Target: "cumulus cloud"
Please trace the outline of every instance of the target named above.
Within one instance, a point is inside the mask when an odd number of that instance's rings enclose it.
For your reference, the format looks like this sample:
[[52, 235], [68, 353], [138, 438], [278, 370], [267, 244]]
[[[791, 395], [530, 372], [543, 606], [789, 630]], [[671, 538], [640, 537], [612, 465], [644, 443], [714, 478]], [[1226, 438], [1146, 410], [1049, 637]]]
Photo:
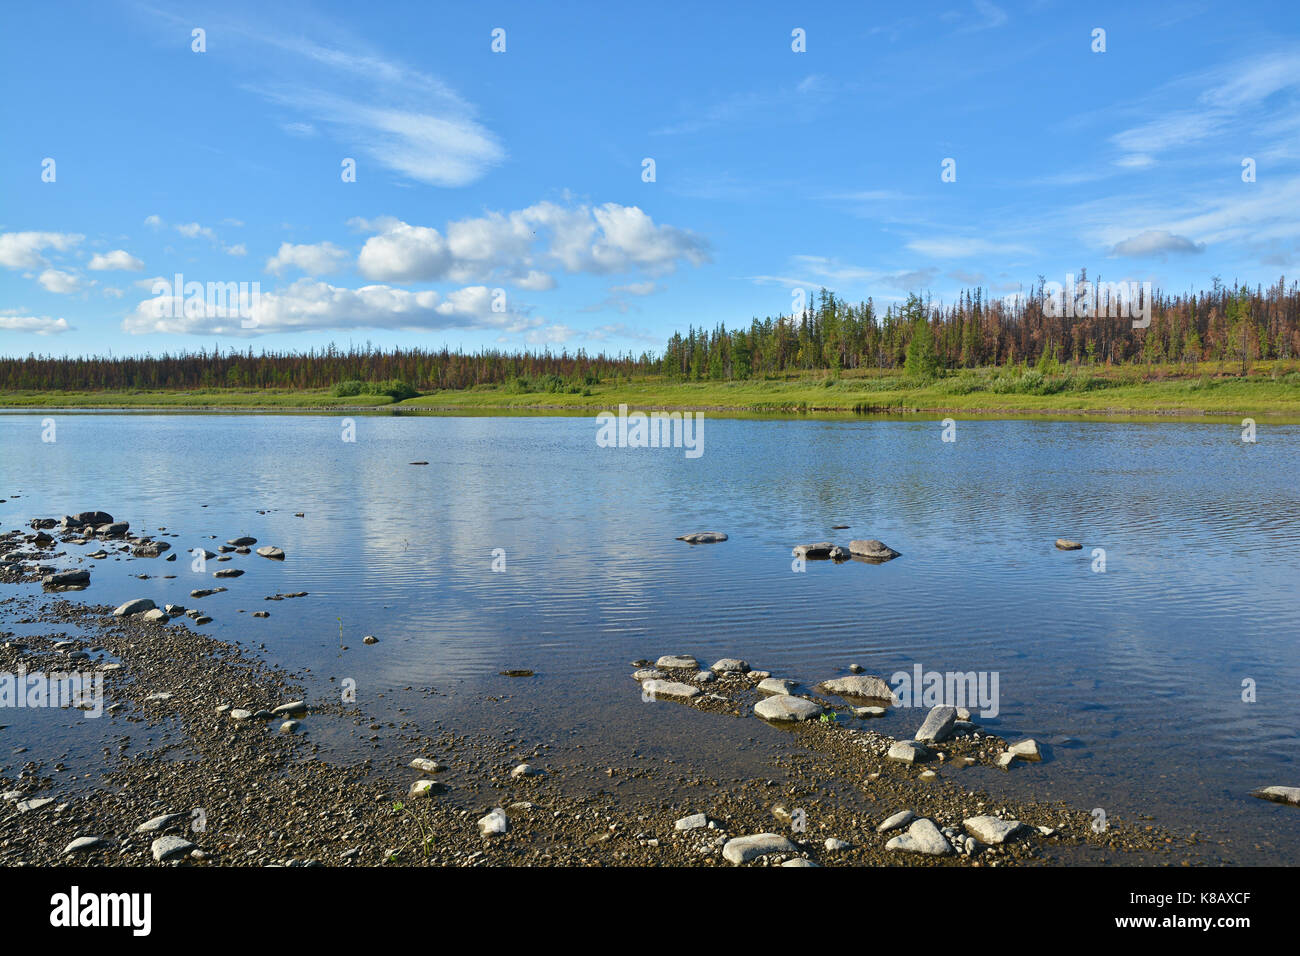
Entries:
[[119, 249], [106, 253], [96, 253], [92, 258], [88, 266], [89, 270], [100, 271], [142, 271], [145, 264], [139, 259], [124, 250]]
[[1168, 254], [1194, 254], [1202, 252], [1205, 247], [1183, 236], [1174, 234], [1167, 230], [1148, 230], [1118, 243], [1112, 248], [1110, 255], [1116, 257], [1163, 257]]
[[686, 229], [657, 224], [639, 207], [616, 204], [564, 206], [548, 201], [508, 213], [496, 212], [447, 224], [445, 235], [436, 228], [389, 219], [352, 221], [357, 227], [379, 233], [366, 240], [357, 262], [363, 277], [379, 281], [499, 281], [535, 291], [554, 287], [554, 279], [544, 270], [558, 268], [570, 273], [605, 274], [641, 270], [654, 274], [670, 273], [682, 262], [699, 265], [711, 260], [707, 241]]
[[78, 275], [48, 267], [39, 274], [37, 282], [48, 291], [60, 294], [70, 294], [79, 291], [82, 287], [82, 280]]
[[42, 252], [48, 249], [64, 251], [78, 244], [84, 239], [84, 235], [78, 234], [28, 231], [20, 232], [0, 233], [0, 266], [11, 269], [35, 269], [48, 264]]
[[73, 327], [63, 318], [53, 318], [45, 316], [29, 316], [6, 311], [0, 313], [0, 329], [7, 331], [32, 333], [40, 335], [55, 335], [69, 330]]
[[177, 232], [188, 238], [193, 238], [204, 237], [215, 241], [217, 237], [214, 231], [209, 227], [203, 226], [196, 222], [182, 224], [178, 224], [174, 227]]
[[277, 276], [283, 275], [286, 270], [295, 269], [311, 275], [326, 274], [337, 271], [348, 257], [347, 251], [327, 241], [317, 244], [295, 244], [283, 242], [275, 255], [266, 262], [266, 271]]
[[455, 328], [492, 330], [516, 333], [541, 329], [544, 321], [503, 305], [490, 288], [482, 286], [466, 287], [444, 294], [433, 291], [412, 291], [385, 285], [373, 285], [351, 289], [302, 278], [286, 288], [272, 292], [251, 294], [243, 309], [233, 296], [174, 296], [166, 293], [140, 302], [121, 324], [124, 331], [134, 334], [157, 333], [248, 336], [279, 332], [366, 328], [418, 331], [435, 331]]

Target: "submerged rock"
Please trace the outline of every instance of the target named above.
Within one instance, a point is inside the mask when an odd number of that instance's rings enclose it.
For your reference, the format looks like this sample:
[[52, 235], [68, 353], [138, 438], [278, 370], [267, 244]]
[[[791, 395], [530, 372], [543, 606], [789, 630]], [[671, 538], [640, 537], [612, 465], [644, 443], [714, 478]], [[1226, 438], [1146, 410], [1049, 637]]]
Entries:
[[699, 688], [684, 683], [653, 679], [642, 681], [643, 693], [655, 700], [662, 698], [672, 698], [689, 700], [697, 696], [702, 692]]
[[832, 557], [832, 552], [838, 547], [830, 542], [819, 542], [794, 546], [793, 552], [796, 556], [815, 559]]
[[1084, 546], [1080, 543], [1069, 539], [1059, 538], [1055, 542], [1056, 549], [1065, 550], [1080, 550]]
[[696, 532], [676, 537], [676, 540], [683, 541], [691, 544], [714, 543], [718, 543], [728, 540], [728, 536], [724, 533], [716, 532]]

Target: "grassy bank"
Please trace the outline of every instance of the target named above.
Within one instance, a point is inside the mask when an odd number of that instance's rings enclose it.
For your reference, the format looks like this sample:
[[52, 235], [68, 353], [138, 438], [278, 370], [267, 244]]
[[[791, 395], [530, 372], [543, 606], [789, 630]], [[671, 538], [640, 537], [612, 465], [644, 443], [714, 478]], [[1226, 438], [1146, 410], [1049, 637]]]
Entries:
[[433, 391], [400, 401], [383, 394], [336, 394], [337, 390], [262, 390], [234, 389], [101, 391], [32, 391], [0, 393], [0, 406], [15, 408], [123, 408], [328, 409], [403, 408], [501, 412], [551, 409], [580, 411], [614, 407], [623, 402], [634, 408], [668, 408], [801, 414], [818, 412], [867, 413], [955, 412], [1039, 415], [1167, 415], [1218, 417], [1236, 415], [1300, 420], [1300, 363], [1256, 363], [1249, 375], [1241, 376], [1239, 366], [1203, 364], [1194, 369], [1161, 366], [1067, 369], [1055, 374], [1017, 368], [966, 370], [923, 381], [892, 372], [857, 371], [840, 375], [819, 373], [768, 380], [686, 382], [655, 377], [591, 384], [560, 385], [551, 380], [542, 387], [518, 380], [507, 385]]

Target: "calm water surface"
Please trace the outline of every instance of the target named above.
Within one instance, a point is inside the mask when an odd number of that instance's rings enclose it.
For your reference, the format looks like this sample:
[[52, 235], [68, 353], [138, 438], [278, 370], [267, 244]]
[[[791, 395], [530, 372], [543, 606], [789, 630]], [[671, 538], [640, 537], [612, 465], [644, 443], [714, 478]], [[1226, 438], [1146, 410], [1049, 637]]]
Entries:
[[[854, 661], [882, 677], [907, 669], [998, 672], [1001, 715], [988, 722], [1004, 737], [1034, 736], [1052, 745], [1043, 765], [988, 779], [1003, 790], [1152, 815], [1157, 822], [1211, 831], [1230, 841], [1239, 860], [1299, 861], [1300, 812], [1246, 797], [1254, 786], [1300, 784], [1297, 706], [1300, 673], [1300, 426], [1263, 426], [1253, 446], [1230, 424], [964, 421], [950, 444], [933, 421], [706, 420], [704, 456], [690, 461], [679, 449], [598, 449], [593, 418], [355, 417], [355, 442], [343, 442], [341, 418], [320, 415], [0, 414], [0, 527], [98, 507], [140, 531], [166, 527], [182, 552], [244, 533], [286, 549], [288, 560], [235, 559], [249, 572], [203, 603], [214, 636], [254, 644], [331, 695], [327, 677], [352, 676], [372, 700], [397, 701], [401, 687], [436, 688], [440, 696], [401, 701], [416, 720], [483, 720], [482, 693], [509, 693], [513, 719], [593, 740], [593, 747], [692, 752], [734, 768], [763, 759], [747, 746], [766, 726], [642, 705], [627, 662], [668, 652], [744, 657], [754, 666], [810, 683], [842, 673]], [[73, 598], [112, 605], [135, 595], [193, 606], [188, 590], [213, 583], [181, 560], [98, 562], [91, 588]], [[889, 564], [811, 562], [795, 573], [789, 547], [799, 542], [877, 537], [904, 554]], [[726, 544], [690, 547], [673, 538], [693, 529], [727, 531]], [[906, 735], [921, 721], [917, 712], [894, 711], [881, 729]], [[307, 599], [266, 604], [263, 595], [308, 590]], [[527, 682], [497, 676], [507, 666], [537, 670]], [[41, 442], [42, 418], [56, 418], [57, 442]], [[1056, 551], [1060, 535], [1083, 542], [1082, 552]], [[1105, 549], [1105, 573], [1094, 572], [1093, 548]], [[1257, 701], [1242, 702], [1243, 681], [1255, 682]], [[505, 571], [493, 572], [494, 548], [504, 551]], [[178, 579], [134, 580], [142, 572]]]

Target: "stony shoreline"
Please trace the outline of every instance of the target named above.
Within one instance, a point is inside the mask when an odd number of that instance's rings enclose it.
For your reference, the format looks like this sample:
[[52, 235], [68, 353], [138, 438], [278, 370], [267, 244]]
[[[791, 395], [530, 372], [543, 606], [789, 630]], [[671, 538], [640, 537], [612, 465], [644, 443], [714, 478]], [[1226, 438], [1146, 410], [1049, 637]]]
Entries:
[[[1114, 819], [1099, 833], [1087, 811], [1058, 804], [1011, 802], [962, 784], [962, 770], [1007, 755], [1006, 741], [981, 731], [969, 713], [931, 713], [913, 741], [896, 741], [871, 729], [872, 711], [852, 699], [880, 679], [855, 673], [808, 689], [730, 658], [706, 668], [683, 653], [633, 662], [642, 695], [707, 714], [788, 727], [789, 747], [762, 777], [722, 779], [703, 769], [631, 755], [616, 765], [592, 762], [579, 742], [557, 749], [528, 734], [418, 728], [411, 722], [382, 721], [353, 703], [306, 698], [301, 684], [252, 650], [211, 638], [169, 609], [79, 604], [64, 599], [57, 584], [38, 593], [0, 598], [0, 628], [20, 623], [43, 632], [16, 638], [0, 631], [0, 672], [94, 669], [104, 677], [106, 737], [101, 759], [91, 768], [26, 758], [0, 728], [0, 865], [255, 865], [926, 865], [999, 866], [1036, 863], [1191, 862], [1203, 857], [1199, 839]], [[327, 726], [364, 740], [395, 739], [408, 756], [399, 765], [327, 760], [310, 732]], [[12, 531], [0, 538], [0, 572], [8, 583], [41, 581], [52, 543]]]

